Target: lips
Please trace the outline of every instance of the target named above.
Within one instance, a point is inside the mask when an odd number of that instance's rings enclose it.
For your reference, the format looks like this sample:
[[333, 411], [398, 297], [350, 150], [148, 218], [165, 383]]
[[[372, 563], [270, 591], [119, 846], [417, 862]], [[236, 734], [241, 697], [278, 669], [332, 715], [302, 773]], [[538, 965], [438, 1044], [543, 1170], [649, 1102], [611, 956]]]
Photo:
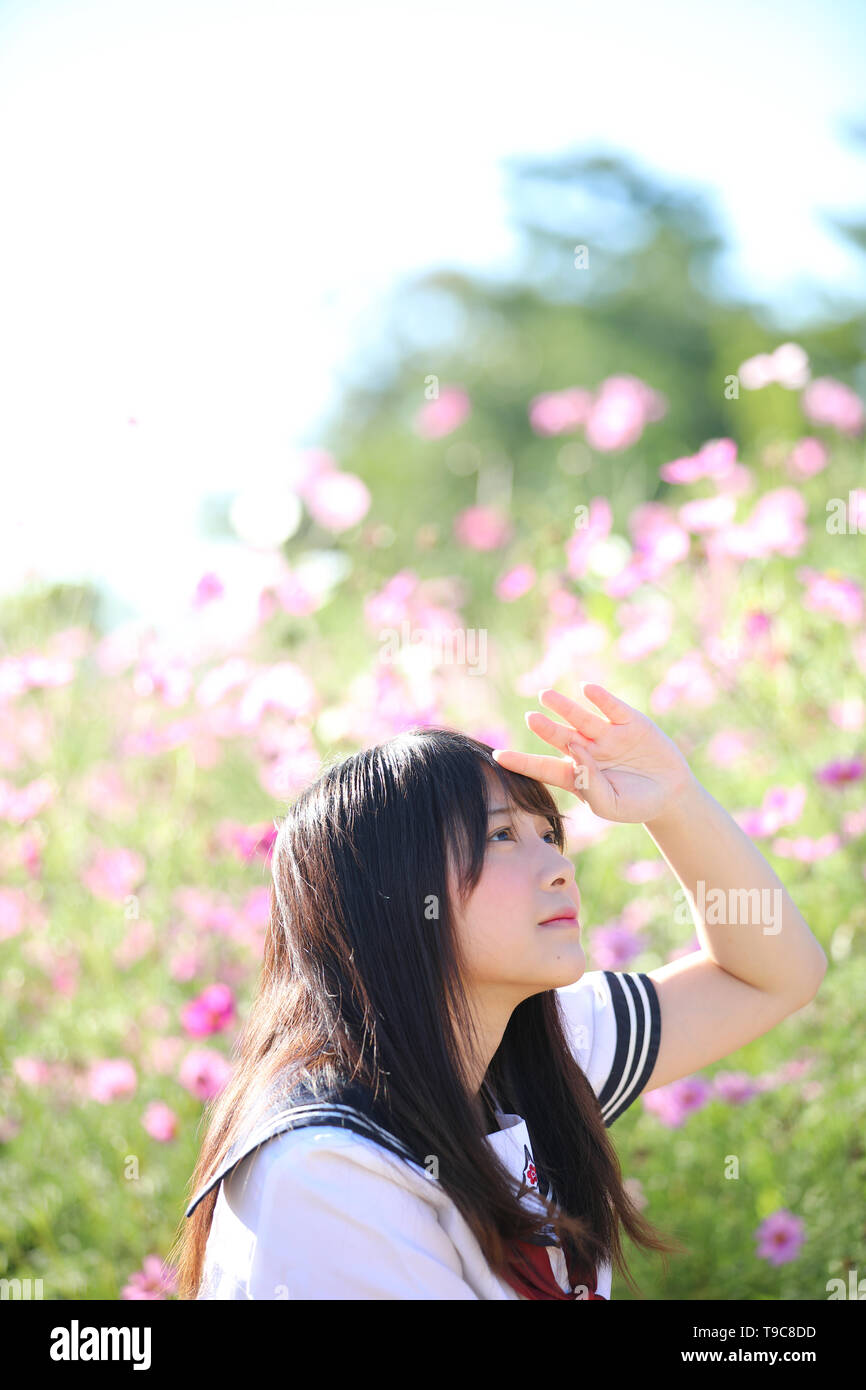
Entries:
[[571, 921], [577, 921], [577, 915], [574, 909], [564, 909], [563, 911], [543, 920], [539, 925], [544, 925], [553, 922], [568, 920]]

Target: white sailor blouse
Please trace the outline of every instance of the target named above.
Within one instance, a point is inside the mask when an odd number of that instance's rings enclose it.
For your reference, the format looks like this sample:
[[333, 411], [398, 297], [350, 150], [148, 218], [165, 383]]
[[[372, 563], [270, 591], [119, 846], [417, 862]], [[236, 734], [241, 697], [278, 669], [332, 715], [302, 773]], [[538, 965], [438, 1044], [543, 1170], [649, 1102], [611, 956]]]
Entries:
[[[401, 1300], [492, 1300], [534, 1298], [610, 1299], [611, 1267], [604, 1263], [570, 1291], [576, 1271], [548, 1225], [536, 1242], [520, 1242], [520, 1274], [495, 1275], [461, 1212], [426, 1166], [373, 1118], [366, 1091], [350, 1084], [336, 1099], [321, 1100], [301, 1091], [267, 1102], [258, 1124], [233, 1146], [213, 1177], [198, 1191], [184, 1213], [188, 1217], [213, 1186], [219, 1185], [197, 1299]], [[575, 984], [556, 990], [574, 1055], [599, 1100], [606, 1128], [637, 1099], [653, 1072], [661, 1036], [660, 1006], [653, 981], [643, 972], [587, 971]], [[485, 1136], [513, 1178], [519, 1199], [541, 1208], [536, 1193], [549, 1190], [533, 1159], [531, 1138], [522, 1116], [504, 1113], [496, 1107], [497, 1130]]]

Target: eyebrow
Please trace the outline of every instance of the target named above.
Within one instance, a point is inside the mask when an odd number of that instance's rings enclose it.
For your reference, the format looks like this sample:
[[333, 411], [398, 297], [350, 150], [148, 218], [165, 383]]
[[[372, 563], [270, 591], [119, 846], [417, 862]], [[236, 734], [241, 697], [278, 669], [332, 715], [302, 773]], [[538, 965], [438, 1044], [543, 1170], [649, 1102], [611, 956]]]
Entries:
[[[502, 814], [515, 814], [514, 808], [506, 807], [498, 807], [488, 811], [488, 816], [490, 817]], [[539, 812], [532, 813], [538, 817], [542, 817], [546, 819], [551, 819], [551, 813]]]

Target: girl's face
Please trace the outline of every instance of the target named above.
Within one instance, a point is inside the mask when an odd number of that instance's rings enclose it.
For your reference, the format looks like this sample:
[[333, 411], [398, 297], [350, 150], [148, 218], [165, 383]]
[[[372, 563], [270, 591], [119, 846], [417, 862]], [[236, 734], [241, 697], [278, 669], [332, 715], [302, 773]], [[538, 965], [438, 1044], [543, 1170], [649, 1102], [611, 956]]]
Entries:
[[[483, 997], [512, 1008], [535, 993], [575, 983], [587, 970], [579, 925], [580, 897], [573, 864], [557, 847], [551, 822], [541, 815], [505, 808], [505, 798], [497, 778], [485, 770], [489, 806], [487, 851], [482, 875], [462, 911], [457, 901], [458, 931], [467, 966], [470, 986]], [[540, 925], [542, 920], [562, 912], [573, 912], [576, 920]]]

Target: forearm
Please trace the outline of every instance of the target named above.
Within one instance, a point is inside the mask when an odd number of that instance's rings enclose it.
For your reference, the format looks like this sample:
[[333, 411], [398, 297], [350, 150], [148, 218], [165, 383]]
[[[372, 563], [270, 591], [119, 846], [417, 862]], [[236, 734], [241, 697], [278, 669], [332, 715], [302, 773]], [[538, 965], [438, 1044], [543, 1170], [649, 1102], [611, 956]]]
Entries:
[[806, 998], [815, 990], [826, 969], [826, 955], [781, 882], [750, 838], [696, 778], [691, 779], [673, 807], [644, 826], [687, 893], [702, 949], [721, 967], [738, 978], [768, 992]]

